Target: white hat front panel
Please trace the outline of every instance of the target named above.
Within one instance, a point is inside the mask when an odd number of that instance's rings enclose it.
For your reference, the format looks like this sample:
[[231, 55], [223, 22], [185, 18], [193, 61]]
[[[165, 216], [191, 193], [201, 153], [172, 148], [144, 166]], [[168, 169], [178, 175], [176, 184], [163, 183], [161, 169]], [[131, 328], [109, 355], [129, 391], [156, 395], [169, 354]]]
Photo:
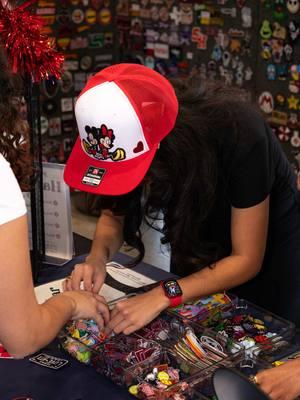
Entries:
[[123, 91], [113, 82], [106, 82], [90, 89], [83, 93], [77, 100], [75, 107], [76, 118], [81, 140], [82, 147], [86, 154], [95, 159], [110, 162], [119, 162], [137, 157], [149, 150], [147, 143], [145, 139], [140, 121], [133, 107]]

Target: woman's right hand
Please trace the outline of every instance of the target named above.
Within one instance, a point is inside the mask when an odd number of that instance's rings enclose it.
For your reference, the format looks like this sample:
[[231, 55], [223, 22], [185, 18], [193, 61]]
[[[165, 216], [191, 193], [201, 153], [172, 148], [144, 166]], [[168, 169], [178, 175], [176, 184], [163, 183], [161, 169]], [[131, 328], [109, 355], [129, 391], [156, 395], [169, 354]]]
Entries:
[[[71, 274], [63, 283], [63, 287], [64, 291], [77, 290], [81, 289], [95, 293], [98, 293], [102, 286], [105, 280], [106, 274], [106, 265], [105, 261], [100, 260], [94, 261], [87, 260], [83, 263], [79, 264], [75, 265], [75, 266]], [[84, 284], [81, 287], [81, 282]]]
[[110, 319], [110, 315], [108, 306], [105, 299], [100, 295], [85, 291], [80, 290], [78, 291], [68, 291], [61, 294], [60, 296], [68, 297], [68, 299], [71, 299], [72, 305], [72, 313], [71, 318], [72, 320], [83, 319], [92, 319], [96, 322], [101, 332], [106, 325], [107, 325]]

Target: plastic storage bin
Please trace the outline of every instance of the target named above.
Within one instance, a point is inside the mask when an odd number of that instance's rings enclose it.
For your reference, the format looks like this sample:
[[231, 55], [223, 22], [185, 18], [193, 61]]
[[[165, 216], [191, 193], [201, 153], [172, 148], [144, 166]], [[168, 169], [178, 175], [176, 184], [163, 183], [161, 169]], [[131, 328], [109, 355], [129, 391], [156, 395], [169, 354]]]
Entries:
[[98, 372], [109, 378], [115, 383], [119, 385], [126, 385], [127, 369], [148, 359], [154, 359], [161, 355], [162, 350], [160, 345], [155, 342], [147, 340], [137, 336], [127, 336], [121, 334], [108, 339], [96, 347], [92, 345], [90, 346], [62, 332], [59, 337], [61, 345], [68, 353], [79, 361], [91, 366]]
[[188, 379], [200, 372], [198, 367], [182, 358], [179, 355], [165, 349], [161, 354], [154, 358], [145, 361], [130, 368], [126, 372], [126, 384], [129, 388], [129, 392], [138, 398], [143, 399], [177, 399], [179, 396], [180, 399], [186, 399], [199, 398], [187, 382]]
[[[206, 368], [229, 357], [238, 359], [244, 356], [244, 348], [239, 344], [227, 337], [211, 330], [202, 327], [189, 321], [178, 318], [176, 316], [165, 313], [157, 318], [148, 325], [135, 333], [144, 338], [158, 341], [163, 347], [181, 355], [201, 368]], [[196, 349], [193, 348], [195, 343]]]
[[[219, 301], [211, 301], [211, 296], [208, 297], [210, 300], [207, 307], [205, 300], [202, 300], [201, 307], [208, 312], [202, 312], [201, 317], [199, 312], [194, 318], [190, 313], [190, 320], [194, 321], [202, 326], [212, 329], [217, 332], [220, 332], [244, 346], [247, 351], [255, 352], [256, 356], [262, 350], [266, 355], [278, 351], [279, 348], [287, 347], [295, 332], [295, 327], [293, 323], [282, 318], [264, 309], [236, 296], [231, 294], [223, 295], [215, 295]], [[170, 313], [178, 315], [182, 319], [186, 320], [189, 313], [185, 311], [184, 305], [176, 309], [172, 309]]]

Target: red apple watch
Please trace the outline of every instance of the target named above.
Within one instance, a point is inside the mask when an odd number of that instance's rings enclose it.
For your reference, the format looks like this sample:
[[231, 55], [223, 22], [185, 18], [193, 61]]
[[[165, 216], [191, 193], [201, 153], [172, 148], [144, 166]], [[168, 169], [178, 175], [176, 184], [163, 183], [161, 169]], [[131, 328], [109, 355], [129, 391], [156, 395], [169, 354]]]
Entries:
[[170, 302], [170, 306], [168, 307], [175, 307], [181, 304], [182, 302], [182, 291], [180, 286], [177, 281], [178, 280], [172, 279], [167, 279], [169, 280], [161, 281], [160, 283], [161, 287], [162, 287], [167, 298], [168, 298]]

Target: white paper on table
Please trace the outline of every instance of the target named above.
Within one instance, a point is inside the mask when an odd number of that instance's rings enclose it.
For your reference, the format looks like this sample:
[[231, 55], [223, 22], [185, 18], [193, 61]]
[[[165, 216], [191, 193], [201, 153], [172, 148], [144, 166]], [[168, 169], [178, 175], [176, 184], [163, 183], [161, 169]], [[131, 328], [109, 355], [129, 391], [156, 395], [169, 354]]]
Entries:
[[132, 287], [137, 288], [150, 284], [154, 283], [155, 281], [131, 269], [125, 267], [115, 262], [109, 262], [111, 263], [107, 263], [107, 271], [112, 278], [120, 282], [125, 285]]
[[[46, 300], [59, 293], [63, 292], [62, 283], [64, 279], [53, 281], [43, 285], [41, 285], [35, 288], [35, 292], [38, 303], [41, 304], [45, 302]], [[109, 302], [117, 299], [123, 296], [125, 293], [115, 289], [105, 284], [104, 284], [100, 290], [99, 294], [105, 297], [106, 301]]]
[[[155, 282], [155, 281], [131, 269], [125, 267], [120, 264], [113, 262], [107, 263], [107, 271], [111, 276], [114, 279], [125, 285], [130, 286], [136, 288], [150, 284]], [[44, 302], [48, 299], [57, 294], [63, 292], [62, 283], [65, 279], [59, 279], [61, 280], [56, 280], [43, 285], [41, 285], [35, 288], [35, 292], [38, 303], [40, 304]], [[107, 303], [113, 301], [125, 295], [125, 293], [110, 286], [104, 284], [101, 289], [99, 294], [106, 298]]]

